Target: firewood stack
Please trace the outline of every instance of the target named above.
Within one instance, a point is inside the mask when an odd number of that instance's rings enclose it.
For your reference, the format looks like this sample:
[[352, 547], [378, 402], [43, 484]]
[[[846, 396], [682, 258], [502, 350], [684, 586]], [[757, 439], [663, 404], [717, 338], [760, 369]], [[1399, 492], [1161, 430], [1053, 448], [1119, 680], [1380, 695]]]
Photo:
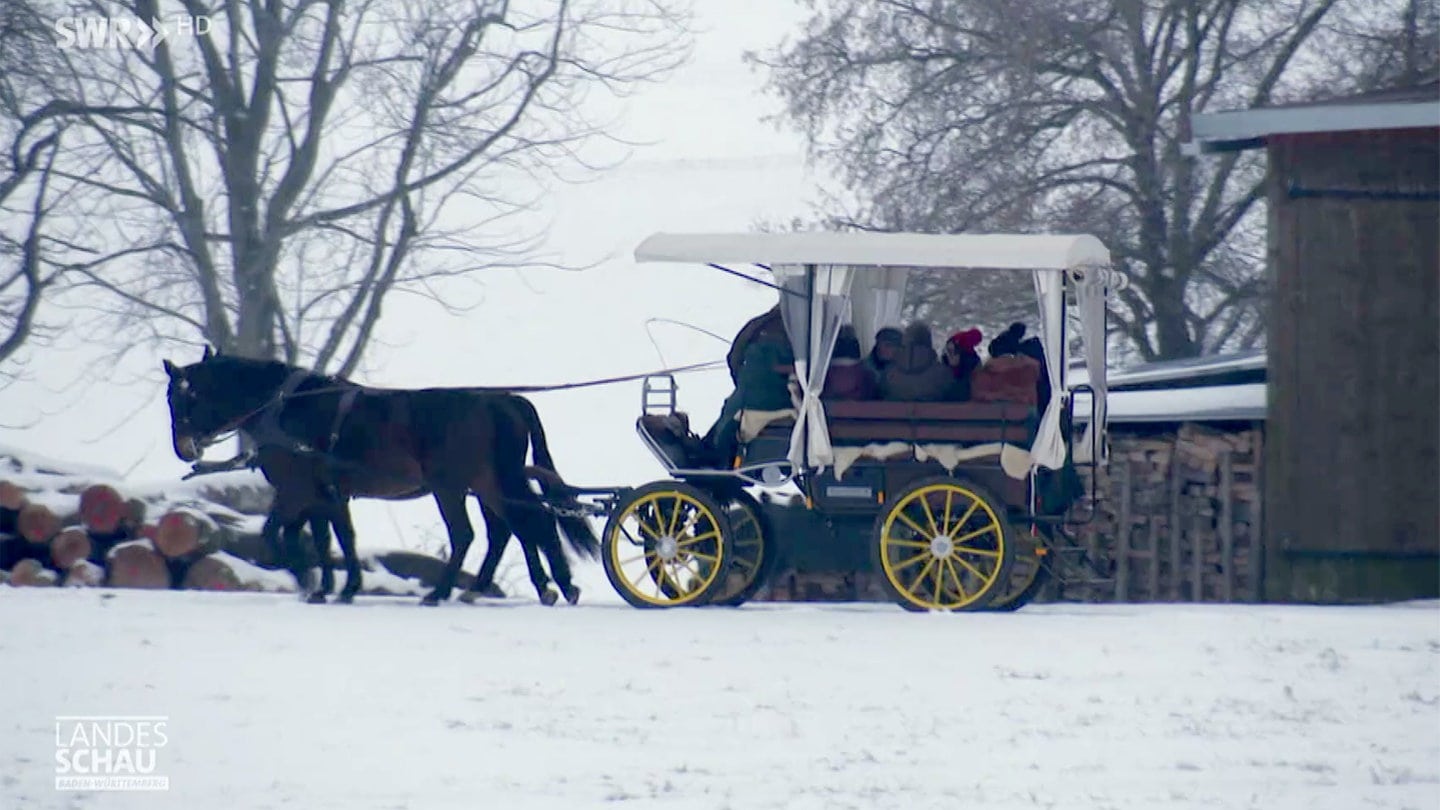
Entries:
[[[1188, 422], [1175, 431], [1149, 434], [1112, 433], [1110, 466], [1099, 471], [1099, 513], [1078, 534], [1106, 578], [1049, 589], [1051, 598], [1088, 601], [1258, 601], [1256, 552], [1261, 518], [1260, 464], [1263, 434], [1259, 430], [1223, 431]], [[1090, 469], [1081, 469], [1088, 480]]]
[[[153, 494], [146, 499], [127, 497], [112, 485], [101, 483], [80, 484], [47, 478], [44, 488], [29, 488], [37, 476], [17, 473], [16, 480], [7, 480], [5, 467], [0, 466], [0, 583], [18, 587], [54, 586], [227, 591], [294, 590], [293, 579], [258, 534], [272, 495], [267, 485], [229, 482], [193, 487], [184, 502], [171, 502]], [[430, 588], [446, 565], [442, 560], [419, 554], [392, 552], [364, 560], [366, 569], [419, 581]], [[368, 577], [363, 593], [390, 594], [405, 590], [393, 579]], [[299, 545], [308, 567], [317, 564], [307, 527]], [[332, 557], [326, 562], [341, 569], [340, 561]], [[470, 580], [462, 575], [460, 586], [467, 587]]]

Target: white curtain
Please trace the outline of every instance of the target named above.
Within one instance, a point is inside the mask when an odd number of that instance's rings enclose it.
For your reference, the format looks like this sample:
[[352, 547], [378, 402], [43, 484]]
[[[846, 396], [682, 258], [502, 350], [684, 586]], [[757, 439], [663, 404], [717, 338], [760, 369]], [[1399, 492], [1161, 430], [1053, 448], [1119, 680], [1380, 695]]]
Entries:
[[1122, 278], [1100, 266], [1071, 269], [1070, 275], [1075, 288], [1080, 320], [1080, 329], [1089, 383], [1094, 391], [1095, 418], [1089, 422], [1081, 442], [1082, 450], [1076, 452], [1084, 459], [1103, 466], [1108, 462], [1106, 357], [1105, 321], [1107, 288]]
[[789, 461], [797, 470], [808, 467], [820, 469], [833, 464], [834, 458], [824, 411], [820, 397], [840, 328], [851, 319], [851, 286], [855, 273], [849, 266], [816, 266], [811, 274], [805, 267], [783, 266], [773, 269], [782, 290], [782, 314], [796, 359], [795, 374], [800, 390], [800, 401], [788, 456]]
[[1061, 429], [1061, 416], [1068, 394], [1062, 386], [1061, 372], [1066, 362], [1063, 334], [1063, 322], [1065, 317], [1064, 278], [1060, 273], [1049, 271], [1035, 271], [1033, 276], [1040, 308], [1040, 329], [1046, 364], [1042, 372], [1046, 374], [1052, 394], [1044, 412], [1030, 453], [1034, 464], [1057, 470], [1065, 464], [1066, 446]]
[[851, 288], [851, 297], [853, 304], [852, 321], [861, 344], [862, 354], [868, 354], [873, 347], [876, 332], [885, 327], [902, 327], [901, 314], [909, 272], [907, 268], [897, 267], [872, 268], [867, 267], [855, 272]]

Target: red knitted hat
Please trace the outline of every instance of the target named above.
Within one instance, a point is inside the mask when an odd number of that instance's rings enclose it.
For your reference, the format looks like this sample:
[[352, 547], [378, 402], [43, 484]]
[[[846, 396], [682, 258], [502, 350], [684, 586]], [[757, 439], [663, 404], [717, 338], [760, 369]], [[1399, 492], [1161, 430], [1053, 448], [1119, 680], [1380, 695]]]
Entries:
[[982, 341], [983, 337], [980, 329], [976, 328], [954, 333], [947, 342], [957, 345], [963, 349], [972, 350], [976, 349]]

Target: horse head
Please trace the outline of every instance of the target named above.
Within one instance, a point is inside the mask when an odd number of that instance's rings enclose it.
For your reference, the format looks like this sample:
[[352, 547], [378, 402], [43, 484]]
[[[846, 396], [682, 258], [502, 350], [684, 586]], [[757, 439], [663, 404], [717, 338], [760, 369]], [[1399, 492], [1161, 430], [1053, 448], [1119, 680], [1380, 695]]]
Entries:
[[279, 384], [272, 381], [280, 364], [247, 360], [215, 353], [207, 346], [201, 361], [184, 367], [177, 366], [167, 359], [163, 365], [169, 379], [167, 394], [172, 430], [172, 446], [177, 457], [186, 462], [198, 461], [207, 446], [223, 435], [237, 429], [269, 401]]

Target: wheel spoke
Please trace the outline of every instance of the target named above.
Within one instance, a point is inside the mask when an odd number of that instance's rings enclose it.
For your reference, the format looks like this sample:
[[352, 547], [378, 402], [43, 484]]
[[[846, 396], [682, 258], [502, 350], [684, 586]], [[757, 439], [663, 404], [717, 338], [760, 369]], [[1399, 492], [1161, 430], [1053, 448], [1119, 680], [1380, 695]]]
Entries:
[[717, 565], [720, 558], [718, 555], [710, 555], [697, 552], [690, 552], [690, 557], [696, 559], [703, 560]]
[[934, 513], [931, 509], [928, 501], [930, 497], [923, 493], [919, 499], [930, 527], [930, 537], [938, 536], [940, 532], [936, 524]]
[[[981, 503], [979, 499], [972, 496], [972, 501], [970, 506], [959, 520], [953, 524], [953, 529], [958, 529], [964, 526], [969, 519], [979, 507]], [[952, 530], [952, 525], [947, 523], [945, 531], [948, 535]]]
[[992, 522], [984, 528], [966, 534], [954, 540], [956, 545], [961, 545], [974, 538], [999, 529], [999, 523]]
[[950, 520], [954, 490], [947, 488], [942, 521], [943, 533], [949, 534]]
[[911, 581], [910, 586], [906, 589], [908, 593], [914, 595], [919, 584], [931, 569], [937, 561], [937, 558], [932, 557], [921, 570], [917, 576]]
[[929, 550], [931, 544], [926, 541], [920, 541], [890, 537], [886, 537], [885, 542], [889, 545], [907, 548], [917, 548]]
[[951, 560], [947, 559], [945, 565], [948, 572], [953, 579], [955, 583], [957, 594], [962, 603], [968, 601], [968, 597], [958, 574]]
[[1001, 556], [999, 551], [958, 546], [954, 548], [954, 554], [967, 554], [995, 559]]
[[902, 569], [910, 566], [923, 559], [931, 557], [928, 551], [920, 553], [901, 561], [892, 564], [891, 569], [897, 572]]
[[926, 531], [911, 519], [902, 511], [897, 511], [896, 517], [910, 527], [919, 535], [923, 537], [926, 536]]
[[720, 533], [717, 529], [700, 535], [688, 538], [682, 541], [677, 542], [677, 548], [684, 548], [709, 539], [719, 537]]
[[674, 509], [670, 516], [666, 533], [671, 536], [674, 536], [676, 526], [683, 506], [680, 494], [674, 495]]
[[986, 575], [966, 561], [956, 557], [956, 562], [965, 568], [983, 582], [989, 581], [992, 577]]

